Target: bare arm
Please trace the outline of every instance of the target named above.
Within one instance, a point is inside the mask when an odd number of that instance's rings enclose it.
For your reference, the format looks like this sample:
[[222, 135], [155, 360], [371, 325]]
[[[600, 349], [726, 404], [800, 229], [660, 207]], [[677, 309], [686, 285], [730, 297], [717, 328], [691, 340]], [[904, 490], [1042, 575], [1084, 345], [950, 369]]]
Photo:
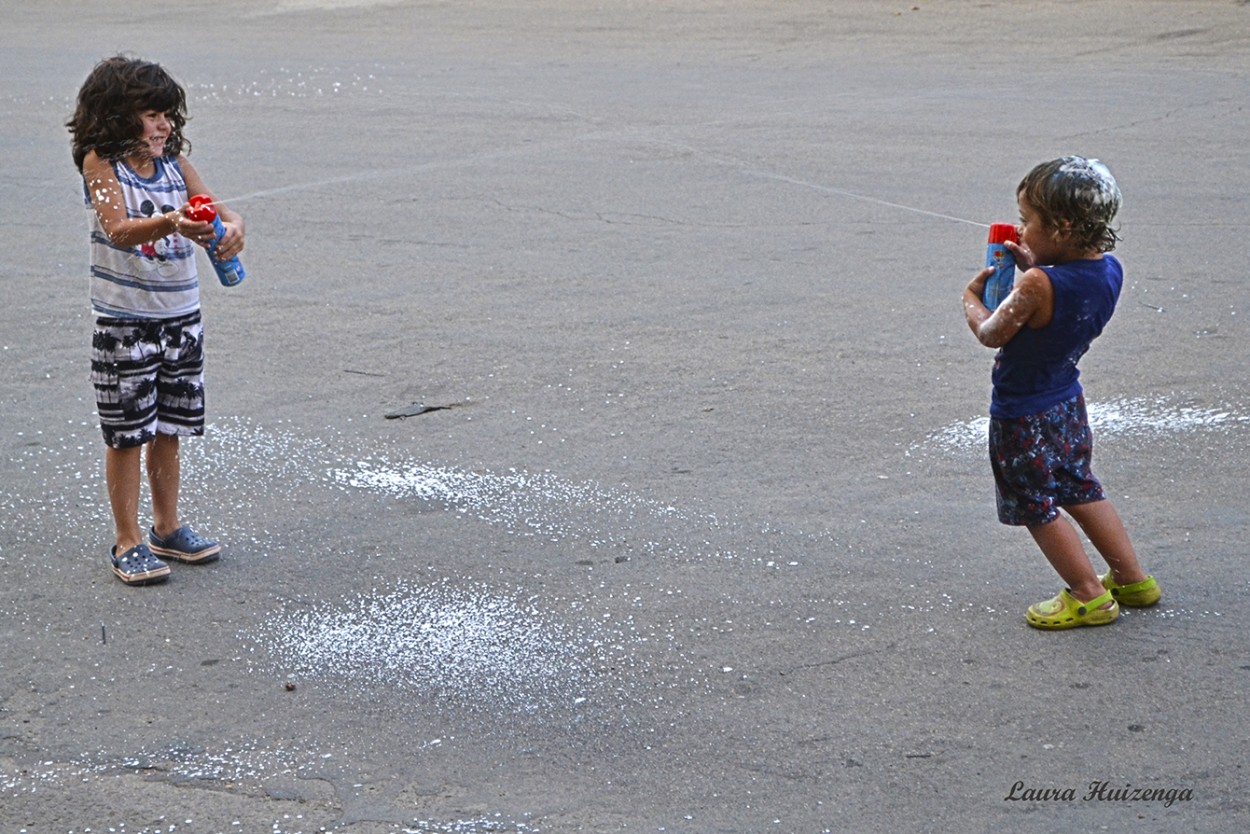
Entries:
[[123, 193], [111, 163], [90, 150], [83, 161], [83, 176], [89, 196], [102, 228], [113, 244], [122, 247], [131, 247], [155, 241], [175, 232], [194, 239], [211, 231], [211, 224], [199, 223], [184, 217], [182, 209], [142, 218], [129, 218]]
[[205, 194], [212, 198], [214, 207], [225, 230], [217, 249], [217, 257], [223, 260], [228, 260], [241, 252], [245, 241], [245, 226], [242, 216], [217, 201], [216, 196], [209, 190], [198, 172], [186, 157], [180, 155], [179, 162], [190, 195]]
[[987, 268], [980, 271], [964, 289], [963, 302], [967, 323], [975, 336], [985, 346], [995, 348], [1005, 345], [1025, 326], [1037, 328], [1048, 324], [1053, 314], [1053, 287], [1045, 271], [1031, 267], [1017, 280], [1011, 292], [996, 310], [990, 311], [981, 300], [985, 282], [993, 270]]

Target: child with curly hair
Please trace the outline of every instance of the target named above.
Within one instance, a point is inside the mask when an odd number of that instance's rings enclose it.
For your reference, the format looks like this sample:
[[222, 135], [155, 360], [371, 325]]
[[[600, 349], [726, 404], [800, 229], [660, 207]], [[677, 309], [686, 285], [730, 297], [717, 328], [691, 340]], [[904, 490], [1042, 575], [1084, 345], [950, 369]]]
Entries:
[[[106, 448], [106, 480], [116, 534], [109, 556], [114, 574], [129, 586], [166, 581], [171, 570], [163, 559], [204, 564], [219, 557], [221, 544], [197, 533], [179, 518], [180, 463], [179, 437], [204, 434], [203, 336], [194, 245], [207, 246], [215, 237], [213, 224], [188, 218], [188, 195], [211, 193], [185, 155], [191, 150], [182, 132], [186, 122], [186, 92], [159, 64], [118, 55], [98, 62], [80, 89], [73, 117], [68, 121], [74, 162], [83, 177], [85, 202], [90, 211], [90, 294], [95, 319], [90, 373]], [[225, 229], [216, 252], [225, 261], [243, 249], [245, 234], [242, 216], [219, 204], [216, 209]], [[141, 450], [145, 448], [154, 522], [145, 537], [138, 522], [141, 478]]]

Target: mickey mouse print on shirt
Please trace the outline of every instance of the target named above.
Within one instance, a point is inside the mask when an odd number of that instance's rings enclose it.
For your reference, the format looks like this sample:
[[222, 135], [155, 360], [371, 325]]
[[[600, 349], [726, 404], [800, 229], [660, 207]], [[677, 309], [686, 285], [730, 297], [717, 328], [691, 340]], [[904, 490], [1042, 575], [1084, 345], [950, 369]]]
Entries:
[[[172, 258], [173, 242], [169, 235], [154, 241], [144, 243], [137, 248], [144, 259], [163, 277], [173, 276], [177, 270]], [[140, 211], [143, 216], [149, 218], [158, 213], [155, 205], [151, 199], [144, 199], [140, 206]], [[174, 206], [165, 205], [160, 208], [161, 214], [176, 210]]]

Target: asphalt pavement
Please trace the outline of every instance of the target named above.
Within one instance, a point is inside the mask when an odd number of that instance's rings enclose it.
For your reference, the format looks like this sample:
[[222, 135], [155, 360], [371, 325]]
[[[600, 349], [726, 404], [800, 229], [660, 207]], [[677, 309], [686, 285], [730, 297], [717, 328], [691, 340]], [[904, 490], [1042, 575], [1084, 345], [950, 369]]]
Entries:
[[[1250, 8], [1243, 0], [715, 2], [228, 0], [211, 4], [5, 2], [0, 34], [0, 780], [0, 833], [559, 834], [566, 832], [1234, 832], [1250, 828], [1245, 463], [1250, 446], [1250, 341], [1245, 239], [1250, 218]], [[111, 532], [88, 366], [86, 215], [65, 129], [78, 87], [96, 61], [119, 50], [162, 62], [188, 89], [192, 159], [212, 189], [247, 219], [246, 282], [223, 288], [202, 259], [210, 431], [184, 444], [183, 518], [225, 544], [219, 563], [176, 568], [165, 586], [125, 588], [106, 565]], [[1115, 319], [1082, 364], [1102, 477], [1164, 599], [1105, 628], [1050, 635], [1025, 627], [1024, 608], [1060, 587], [1027, 533], [997, 524], [984, 436], [992, 354], [967, 333], [959, 292], [984, 259], [986, 224], [1017, 219], [1013, 188], [1035, 162], [1072, 153], [1103, 159], [1120, 181], [1126, 284]]]

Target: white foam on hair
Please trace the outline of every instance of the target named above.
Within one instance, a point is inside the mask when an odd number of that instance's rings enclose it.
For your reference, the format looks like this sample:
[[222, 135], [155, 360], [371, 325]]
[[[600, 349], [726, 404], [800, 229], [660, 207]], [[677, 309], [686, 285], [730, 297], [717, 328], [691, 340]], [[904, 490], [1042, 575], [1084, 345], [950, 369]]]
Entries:
[[1115, 179], [1107, 166], [1098, 159], [1088, 159], [1078, 156], [1066, 157], [1057, 172], [1067, 175], [1075, 175], [1092, 184], [1092, 188], [1084, 189], [1086, 198], [1091, 205], [1102, 205], [1111, 208], [1112, 216], [1122, 206], [1122, 196]]

